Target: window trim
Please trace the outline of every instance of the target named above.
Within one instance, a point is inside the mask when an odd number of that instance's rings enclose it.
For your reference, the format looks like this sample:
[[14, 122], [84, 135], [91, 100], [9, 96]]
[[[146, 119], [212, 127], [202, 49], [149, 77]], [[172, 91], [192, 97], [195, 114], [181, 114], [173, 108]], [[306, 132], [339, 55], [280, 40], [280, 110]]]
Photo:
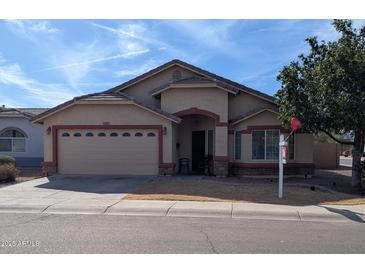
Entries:
[[215, 150], [215, 144], [214, 146], [215, 140], [215, 134], [214, 129], [207, 129], [205, 135], [206, 138], [205, 143], [206, 144], [205, 147], [205, 155], [209, 156], [208, 155], [209, 151], [209, 133], [211, 130], [212, 134], [212, 155], [210, 156], [214, 156]]
[[[18, 128], [14, 127], [9, 127], [0, 131], [0, 135], [10, 130], [14, 130], [19, 132], [24, 136], [22, 137], [2, 137], [0, 136], [0, 139], [3, 140], [10, 140], [10, 142], [11, 150], [7, 151], [3, 150], [0, 150], [0, 152], [13, 153], [23, 153], [27, 152], [27, 141], [28, 135], [22, 130]], [[14, 140], [24, 140], [24, 150], [20, 151], [15, 151], [14, 148]]]
[[[236, 131], [235, 129], [234, 134], [234, 139], [233, 143], [234, 147], [234, 160], [242, 160], [242, 133], [240, 131]], [[237, 156], [236, 152], [237, 154], [236, 139], [236, 135], [239, 134], [240, 134], [240, 143], [241, 141], [240, 147], [240, 151], [239, 156], [240, 156], [239, 158], [235, 157]]]
[[[266, 138], [267, 131], [277, 131], [279, 135], [279, 139], [280, 137], [280, 129], [253, 129], [251, 133], [251, 160], [264, 161], [277, 161], [280, 159], [267, 159], [266, 155], [267, 145], [267, 136]], [[254, 160], [252, 151], [254, 146], [253, 145], [253, 134], [255, 131], [258, 132], [263, 131], [265, 132], [264, 139], [264, 158], [262, 159], [255, 159]], [[278, 144], [279, 146], [279, 143]]]

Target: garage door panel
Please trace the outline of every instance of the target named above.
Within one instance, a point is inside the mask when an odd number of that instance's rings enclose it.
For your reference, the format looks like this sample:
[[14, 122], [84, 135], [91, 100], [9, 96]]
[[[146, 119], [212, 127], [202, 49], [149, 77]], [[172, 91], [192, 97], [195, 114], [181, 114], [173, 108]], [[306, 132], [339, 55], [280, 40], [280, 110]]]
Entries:
[[[147, 175], [158, 174], [158, 134], [156, 130], [130, 130], [126, 131], [106, 130], [102, 131], [98, 130], [61, 130], [58, 136], [58, 165], [59, 173], [64, 174], [124, 174], [137, 175], [135, 174]], [[94, 137], [85, 137], [87, 131], [93, 133]], [[97, 136], [99, 132], [104, 132], [107, 137], [101, 137]], [[115, 132], [119, 135], [115, 137], [109, 136], [111, 132]], [[75, 132], [81, 133], [81, 137], [73, 137]], [[121, 135], [126, 132], [130, 133], [130, 137], [125, 137]], [[142, 133], [143, 137], [134, 136], [136, 132]], [[70, 133], [68, 138], [61, 135], [65, 132]], [[147, 133], [153, 132], [155, 136], [148, 137]]]

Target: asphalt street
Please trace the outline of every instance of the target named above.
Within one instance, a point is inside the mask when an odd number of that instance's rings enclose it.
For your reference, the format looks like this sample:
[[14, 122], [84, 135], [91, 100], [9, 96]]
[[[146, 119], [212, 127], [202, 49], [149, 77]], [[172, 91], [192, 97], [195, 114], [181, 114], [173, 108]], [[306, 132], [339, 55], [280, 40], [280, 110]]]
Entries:
[[0, 253], [365, 253], [365, 224], [356, 222], [310, 222], [242, 219], [210, 218], [154, 217], [96, 215], [38, 214], [0, 213]]

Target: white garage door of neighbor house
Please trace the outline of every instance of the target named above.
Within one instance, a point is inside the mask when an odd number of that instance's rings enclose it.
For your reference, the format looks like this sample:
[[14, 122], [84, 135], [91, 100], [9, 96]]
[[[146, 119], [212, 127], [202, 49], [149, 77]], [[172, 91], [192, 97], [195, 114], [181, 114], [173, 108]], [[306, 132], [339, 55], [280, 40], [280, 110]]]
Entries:
[[157, 130], [58, 130], [58, 172], [61, 174], [79, 174], [122, 175], [154, 175], [158, 174], [158, 134]]

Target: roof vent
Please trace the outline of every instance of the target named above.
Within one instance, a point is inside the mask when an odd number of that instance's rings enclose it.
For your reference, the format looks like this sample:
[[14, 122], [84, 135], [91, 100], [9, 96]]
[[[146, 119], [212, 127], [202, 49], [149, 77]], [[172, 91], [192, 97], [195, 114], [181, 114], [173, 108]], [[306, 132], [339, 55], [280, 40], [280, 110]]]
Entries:
[[172, 74], [172, 79], [173, 81], [177, 81], [181, 79], [182, 78], [182, 74], [180, 70], [174, 70]]

